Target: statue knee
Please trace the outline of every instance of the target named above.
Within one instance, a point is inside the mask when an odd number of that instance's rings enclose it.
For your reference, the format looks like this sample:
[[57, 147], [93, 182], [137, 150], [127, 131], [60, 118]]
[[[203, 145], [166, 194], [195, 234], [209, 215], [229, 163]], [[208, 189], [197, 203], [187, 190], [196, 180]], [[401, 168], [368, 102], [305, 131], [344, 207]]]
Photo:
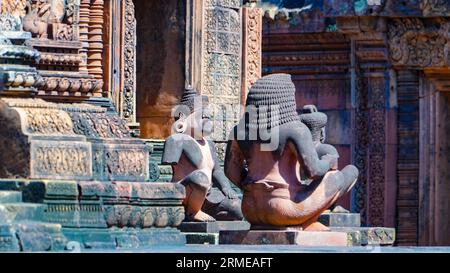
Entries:
[[317, 152], [319, 157], [323, 157], [322, 156], [327, 154], [331, 155], [335, 155], [339, 156], [339, 154], [337, 150], [334, 146], [327, 144], [319, 144], [316, 149]]
[[196, 188], [200, 189], [206, 192], [207, 191], [209, 190], [211, 183], [210, 179], [209, 178], [203, 171], [198, 171], [198, 170], [193, 172], [182, 181], [181, 184], [186, 185], [184, 186], [191, 185]]

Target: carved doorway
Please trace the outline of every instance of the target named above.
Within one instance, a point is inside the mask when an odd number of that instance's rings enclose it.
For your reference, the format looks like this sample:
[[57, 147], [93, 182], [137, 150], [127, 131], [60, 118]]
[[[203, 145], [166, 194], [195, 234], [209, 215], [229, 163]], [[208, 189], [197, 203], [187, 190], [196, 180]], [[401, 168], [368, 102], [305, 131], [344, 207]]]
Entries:
[[[446, 71], [447, 75], [439, 74], [423, 78], [421, 83], [420, 106], [420, 168], [419, 191], [419, 218], [418, 225], [419, 245], [436, 246], [446, 246], [450, 245], [450, 202], [449, 198], [450, 194], [450, 141], [448, 136], [450, 135], [450, 91], [448, 83], [450, 79], [450, 71]], [[442, 81], [443, 85], [438, 81]]]

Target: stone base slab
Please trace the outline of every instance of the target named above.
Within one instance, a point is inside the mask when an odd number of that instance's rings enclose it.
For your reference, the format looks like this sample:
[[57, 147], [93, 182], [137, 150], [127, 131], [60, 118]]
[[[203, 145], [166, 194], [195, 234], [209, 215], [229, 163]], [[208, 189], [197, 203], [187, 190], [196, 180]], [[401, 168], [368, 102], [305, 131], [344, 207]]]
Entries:
[[378, 245], [385, 246], [392, 246], [395, 242], [396, 234], [394, 228], [376, 227], [360, 227], [358, 228], [331, 228], [332, 231], [337, 232], [344, 232], [347, 234], [349, 241], [351, 241], [353, 246], [374, 246]]
[[40, 222], [24, 222], [17, 222], [10, 224], [5, 224], [7, 223], [0, 224], [0, 252], [4, 251], [7, 252], [33, 252], [40, 251], [38, 252], [51, 251], [64, 251], [67, 241], [61, 232], [61, 226], [56, 224], [52, 224]]
[[356, 213], [324, 213], [319, 217], [319, 222], [328, 227], [360, 227], [361, 225], [361, 221], [360, 214]]
[[342, 246], [348, 246], [349, 244], [346, 232], [313, 232], [289, 230], [251, 230], [247, 231], [220, 231], [219, 243], [227, 245], [233, 244], [250, 245], [290, 245], [323, 247], [333, 246], [337, 247]]
[[219, 243], [219, 233], [183, 233], [186, 237], [186, 243], [189, 244], [199, 244], [204, 245], [202, 244], [218, 245]]
[[125, 228], [121, 229], [117, 228], [103, 229], [91, 229], [87, 228], [83, 229], [78, 229], [64, 228], [63, 233], [69, 241], [68, 244], [69, 251], [76, 251], [85, 249], [112, 250], [121, 250], [132, 249], [163, 245], [166, 246], [181, 246], [186, 244], [186, 237], [179, 230], [172, 228], [155, 228], [143, 229]]
[[192, 233], [196, 232], [203, 233], [218, 233], [221, 231], [250, 230], [250, 224], [245, 221], [217, 221], [215, 222], [182, 222], [178, 228], [181, 232]]

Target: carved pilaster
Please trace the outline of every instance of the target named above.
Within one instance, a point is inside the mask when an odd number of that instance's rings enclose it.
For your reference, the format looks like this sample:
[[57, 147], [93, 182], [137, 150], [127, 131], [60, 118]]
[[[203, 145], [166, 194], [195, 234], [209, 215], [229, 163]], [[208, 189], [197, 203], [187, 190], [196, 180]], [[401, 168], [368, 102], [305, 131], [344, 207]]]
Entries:
[[[93, 75], [96, 79], [101, 80], [103, 79], [102, 59], [103, 47], [103, 16], [104, 0], [92, 0], [89, 12], [89, 32], [88, 36], [89, 40], [88, 61], [88, 66], [89, 74]], [[102, 96], [101, 90], [97, 90], [100, 91], [93, 96]]]
[[201, 93], [209, 97], [213, 111], [214, 127], [214, 131], [213, 136], [214, 140], [227, 140], [228, 133], [237, 122], [239, 117], [241, 96], [241, 71], [242, 61], [241, 57], [242, 51], [242, 28], [241, 5], [240, 0], [208, 0], [203, 2], [204, 22], [204, 31], [202, 59], [202, 70]]
[[247, 93], [251, 86], [261, 77], [262, 63], [262, 22], [262, 8], [250, 7], [243, 7], [243, 52], [242, 57], [243, 61], [242, 86], [242, 92], [241, 103], [245, 104]]
[[136, 32], [136, 27], [135, 8], [133, 0], [125, 0], [124, 7], [123, 47], [124, 57], [123, 56], [124, 81], [123, 92], [121, 95], [122, 106], [121, 107], [121, 116], [131, 125], [136, 126], [136, 45], [137, 41]]
[[80, 0], [79, 23], [79, 40], [83, 43], [83, 47], [80, 50], [81, 61], [79, 69], [80, 73], [86, 73], [88, 72], [87, 65], [87, 53], [89, 45], [88, 41], [89, 41], [88, 35], [89, 31], [89, 9], [91, 1], [92, 0]]
[[376, 226], [395, 226], [396, 182], [396, 165], [397, 159], [396, 124], [397, 120], [395, 98], [395, 89], [391, 89], [391, 76], [385, 30], [385, 23], [383, 19], [361, 20], [357, 18], [352, 20], [338, 20], [338, 29], [344, 29], [351, 32], [352, 42], [352, 61], [353, 109], [353, 123], [351, 127], [355, 128], [353, 146], [353, 161], [360, 171], [360, 176], [354, 190], [353, 201], [355, 211], [361, 212], [362, 222], [367, 225]]

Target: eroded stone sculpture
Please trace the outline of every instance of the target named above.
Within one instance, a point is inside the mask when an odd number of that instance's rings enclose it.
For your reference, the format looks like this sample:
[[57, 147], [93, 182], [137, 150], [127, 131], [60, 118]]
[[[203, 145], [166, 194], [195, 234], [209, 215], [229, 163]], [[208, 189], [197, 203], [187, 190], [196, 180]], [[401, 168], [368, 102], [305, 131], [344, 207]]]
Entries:
[[221, 167], [215, 152], [214, 143], [205, 139], [212, 131], [211, 115], [208, 106], [208, 97], [204, 96], [199, 96], [195, 89], [187, 89], [184, 94], [179, 105], [186, 111], [180, 111], [176, 119], [175, 127], [176, 133], [169, 137], [166, 141], [162, 159], [162, 163], [172, 165], [173, 171], [173, 181], [180, 183], [186, 187], [186, 196], [184, 203], [186, 210], [186, 221], [195, 221], [206, 222], [218, 220], [241, 220], [243, 217], [240, 208], [241, 202], [232, 188]]
[[[321, 146], [320, 137], [320, 128], [314, 134], [314, 138], [309, 128], [302, 121], [296, 110], [295, 93], [295, 87], [289, 74], [274, 74], [262, 78], [251, 88], [246, 102], [247, 114], [234, 129], [228, 143], [225, 164], [225, 172], [229, 179], [243, 190], [242, 210], [245, 217], [253, 226], [275, 226], [279, 227], [294, 226], [307, 230], [327, 230], [325, 226], [317, 222], [318, 217], [341, 197], [350, 190], [357, 181], [358, 171], [354, 166], [347, 166], [341, 171], [337, 171], [337, 163], [338, 153], [331, 145]], [[262, 147], [268, 142], [263, 136], [264, 131], [277, 133], [270, 135], [278, 141], [274, 149], [270, 151]], [[251, 137], [255, 131], [257, 138]], [[252, 108], [258, 114], [252, 114]]]

